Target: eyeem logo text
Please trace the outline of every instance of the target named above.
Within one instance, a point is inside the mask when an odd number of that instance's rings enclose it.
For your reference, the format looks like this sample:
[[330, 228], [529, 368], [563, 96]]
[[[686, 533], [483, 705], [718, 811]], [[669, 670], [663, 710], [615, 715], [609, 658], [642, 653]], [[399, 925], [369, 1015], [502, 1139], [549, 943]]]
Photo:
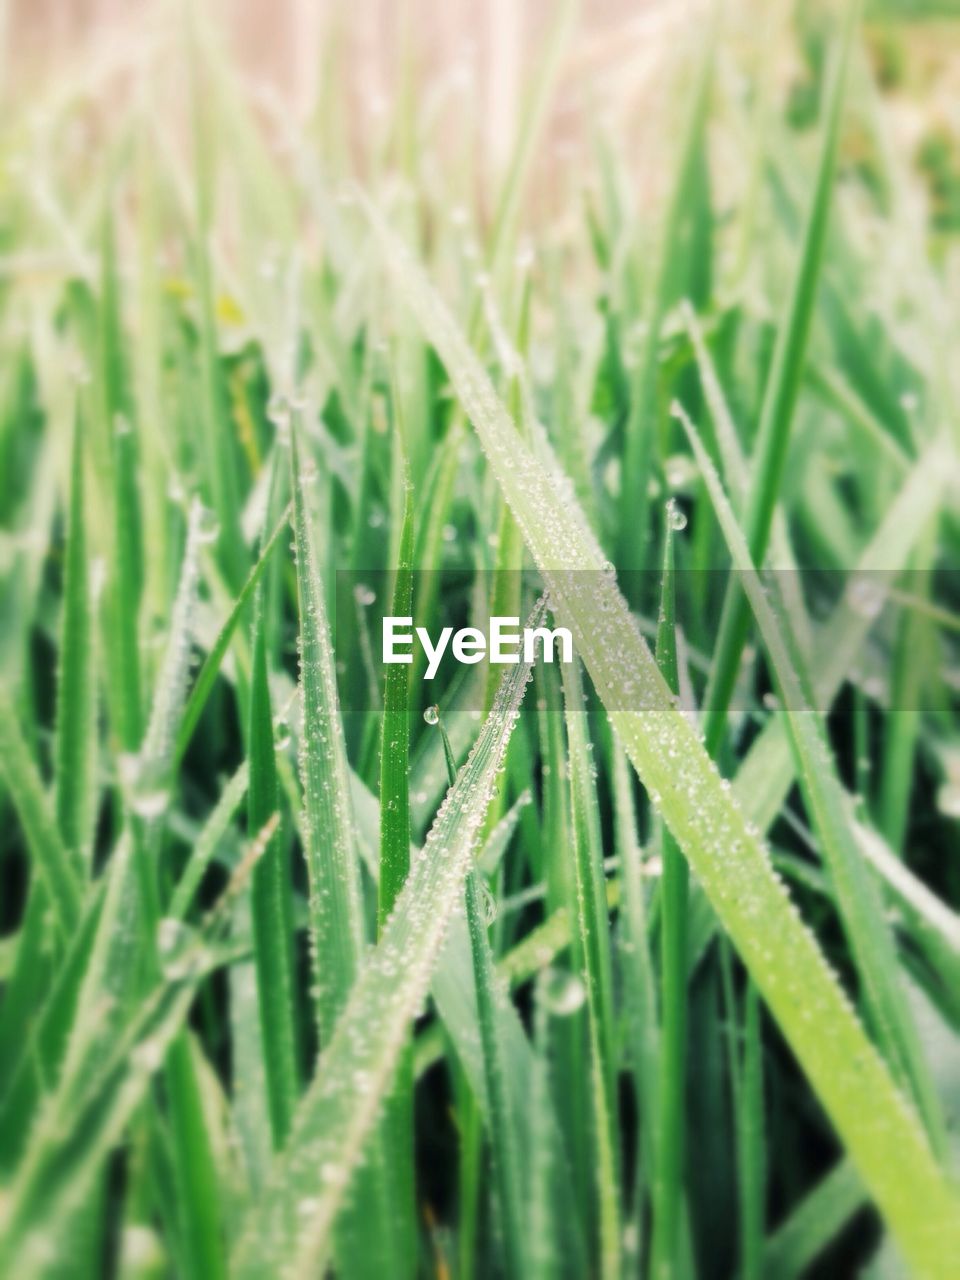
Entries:
[[413, 617], [384, 616], [382, 626], [382, 659], [385, 664], [409, 664], [413, 662], [413, 647], [415, 640], [420, 642], [427, 659], [426, 680], [433, 679], [448, 648], [458, 662], [470, 665], [486, 660], [495, 665], [517, 664], [520, 660], [531, 663], [536, 659], [538, 640], [542, 646], [542, 657], [545, 662], [553, 662], [558, 649], [561, 663], [570, 663], [574, 655], [571, 632], [567, 628], [519, 627], [520, 617], [495, 616], [490, 618], [488, 633], [476, 627], [465, 627], [456, 631], [449, 626], [442, 629], [435, 644], [426, 627], [413, 627]]

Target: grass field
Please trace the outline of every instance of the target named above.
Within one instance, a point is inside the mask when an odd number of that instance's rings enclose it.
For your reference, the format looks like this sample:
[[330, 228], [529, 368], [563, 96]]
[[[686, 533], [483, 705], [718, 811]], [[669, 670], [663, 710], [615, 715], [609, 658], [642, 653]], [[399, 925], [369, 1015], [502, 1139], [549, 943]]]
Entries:
[[[490, 0], [454, 62], [440, 14], [413, 2], [398, 8], [374, 92], [353, 54], [368, 7], [281, 11], [307, 80], [254, 80], [246, 48], [191, 6], [157, 4], [74, 58], [17, 57], [17, 26], [6, 26], [0, 239], [0, 1277], [475, 1279], [956, 1277], [960, 1271], [960, 387], [960, 17], [949, 3], [650, 5], [626, 15], [593, 3], [510, 7]], [[504, 616], [571, 632], [576, 661], [503, 664], [382, 664], [382, 616], [411, 617], [431, 634]]]

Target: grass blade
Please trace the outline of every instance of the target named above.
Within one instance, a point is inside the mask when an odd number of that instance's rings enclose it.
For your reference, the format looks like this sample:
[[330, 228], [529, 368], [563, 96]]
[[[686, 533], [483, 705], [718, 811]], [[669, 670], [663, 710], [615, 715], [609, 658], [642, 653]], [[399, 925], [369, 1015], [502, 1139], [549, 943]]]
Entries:
[[[426, 991], [449, 918], [459, 903], [498, 768], [501, 764], [530, 670], [524, 664], [510, 670], [476, 744], [440, 810], [376, 950], [359, 977], [323, 1059], [320, 1072], [300, 1106], [287, 1155], [278, 1161], [264, 1194], [249, 1216], [234, 1257], [234, 1274], [241, 1280], [258, 1280], [265, 1268], [273, 1271], [315, 1269], [329, 1250], [331, 1229], [402, 1052], [409, 1023]], [[310, 1208], [298, 1212], [306, 1198]]]
[[97, 754], [93, 638], [84, 501], [82, 429], [79, 411], [74, 431], [71, 471], [70, 506], [64, 581], [64, 600], [59, 652], [61, 659], [57, 693], [57, 727], [55, 785], [55, 809], [62, 842], [79, 866], [89, 869], [95, 794], [95, 773]]
[[[933, 1158], [925, 1137], [848, 1004], [811, 934], [806, 930], [771, 868], [767, 850], [720, 778], [691, 726], [677, 710], [621, 596], [603, 576], [604, 562], [569, 500], [523, 443], [478, 362], [435, 293], [375, 214], [370, 216], [388, 263], [401, 280], [405, 298], [443, 359], [532, 554], [550, 588], [556, 614], [567, 625], [636, 770], [690, 862], [719, 917], [856, 1163], [907, 1257], [920, 1275], [945, 1276], [944, 1258], [960, 1248], [956, 1195]], [[576, 580], [590, 577], [589, 589]]]
[[[661, 955], [661, 1052], [659, 1070], [659, 1103], [653, 1237], [651, 1249], [651, 1275], [659, 1280], [678, 1274], [677, 1253], [683, 1203], [684, 1121], [686, 1097], [687, 918], [688, 865], [669, 830], [663, 830], [661, 845], [662, 860], [660, 937]], [[671, 692], [678, 694], [678, 670], [676, 646], [676, 617], [672, 507], [667, 508], [663, 571], [656, 651], [657, 662]]]
[[81, 910], [81, 897], [73, 862], [63, 844], [44, 788], [21, 732], [16, 711], [6, 690], [0, 685], [0, 765], [25, 836], [31, 857], [44, 881], [63, 936], [68, 939], [78, 924]]
[[878, 1040], [902, 1086], [911, 1090], [927, 1125], [932, 1142], [942, 1151], [942, 1119], [899, 980], [892, 936], [886, 924], [877, 889], [861, 857], [822, 722], [816, 712], [803, 661], [778, 622], [751, 561], [748, 548], [697, 431], [681, 409], [676, 408], [696, 456], [745, 593], [758, 624], [775, 673], [785, 720], [806, 805], [819, 835], [857, 963], [867, 1009]]
[[356, 845], [345, 750], [339, 714], [337, 688], [323, 592], [309, 530], [306, 496], [300, 470], [296, 433], [291, 439], [291, 468], [294, 511], [294, 533], [300, 617], [300, 655], [303, 726], [300, 755], [300, 770], [303, 787], [313, 979], [317, 993], [316, 1014], [322, 1046], [329, 1042], [356, 975], [362, 944], [362, 935]]
[[[785, 465], [792, 420], [799, 390], [825, 243], [847, 70], [860, 9], [860, 0], [848, 0], [844, 27], [825, 115], [825, 128], [818, 162], [817, 175], [786, 313], [778, 331], [775, 349], [765, 388], [744, 512], [744, 529], [753, 562], [762, 566]], [[723, 731], [748, 627], [749, 609], [734, 580], [725, 600], [706, 699], [707, 713], [705, 733], [708, 750], [715, 750]]]
[[625, 569], [645, 568], [649, 505], [647, 493], [648, 474], [654, 455], [657, 409], [657, 379], [660, 335], [664, 317], [674, 295], [677, 263], [683, 263], [690, 250], [683, 242], [693, 234], [697, 188], [705, 170], [704, 140], [716, 49], [716, 26], [721, 6], [714, 3], [709, 27], [706, 34], [669, 201], [663, 215], [655, 264], [646, 302], [643, 345], [630, 394], [620, 500], [620, 540], [618, 562]]
[[844, 1158], [814, 1187], [792, 1211], [788, 1217], [765, 1242], [763, 1251], [762, 1272], [769, 1280], [792, 1280], [807, 1273], [809, 1267], [834, 1236], [864, 1203], [864, 1193], [862, 1184], [851, 1161]]
[[[292, 967], [292, 928], [289, 880], [279, 836], [275, 831], [262, 858], [254, 869], [251, 887], [252, 921], [261, 1026], [266, 1066], [265, 1077], [274, 1145], [282, 1148], [289, 1130], [299, 1090]], [[273, 722], [267, 678], [266, 653], [262, 601], [258, 601], [254, 631], [249, 734], [250, 761], [248, 791], [248, 829], [251, 840], [279, 809]]]
[[190, 857], [179, 878], [167, 911], [167, 916], [181, 921], [186, 917], [204, 874], [215, 854], [219, 844], [224, 837], [246, 793], [249, 782], [249, 766], [245, 760], [224, 787], [220, 798], [200, 832], [191, 850]]
[[582, 686], [576, 663], [563, 666], [563, 684], [570, 767], [573, 879], [575, 890], [574, 940], [577, 963], [582, 966], [587, 998], [593, 1137], [596, 1147], [596, 1187], [599, 1212], [601, 1273], [610, 1280], [621, 1272], [619, 1167], [614, 1060], [612, 982], [609, 930], [596, 800], [589, 763]]
[[517, 1119], [512, 1113], [507, 1085], [505, 1055], [498, 1022], [497, 1007], [502, 998], [496, 983], [487, 931], [487, 923], [479, 874], [475, 869], [466, 878], [466, 909], [470, 937], [491, 1140], [491, 1155], [496, 1183], [500, 1225], [503, 1237], [505, 1275], [518, 1279], [526, 1274], [525, 1238], [520, 1215], [522, 1181]]
[[[381, 743], [380, 790], [381, 809], [380, 850], [378, 892], [378, 926], [381, 931], [408, 874], [411, 832], [409, 805], [409, 667], [404, 664], [393, 664], [386, 671]], [[411, 617], [413, 606], [413, 516], [408, 488], [405, 492], [399, 548], [391, 609], [393, 617]]]
[[263, 546], [214, 642], [195, 681], [178, 728], [175, 758], [177, 762], [181, 760], [189, 744], [214, 684], [237, 624], [254, 593], [271, 555], [288, 526], [291, 511], [288, 507]]
[[126, 393], [114, 236], [109, 215], [104, 216], [102, 235], [102, 291], [99, 332], [102, 415], [102, 430], [110, 443], [113, 491], [113, 563], [116, 571], [109, 587], [107, 650], [111, 655], [111, 678], [107, 686], [112, 698], [114, 731], [123, 751], [134, 752], [140, 747], [143, 723], [139, 639], [139, 613], [142, 572], [141, 532], [137, 480], [137, 444]]

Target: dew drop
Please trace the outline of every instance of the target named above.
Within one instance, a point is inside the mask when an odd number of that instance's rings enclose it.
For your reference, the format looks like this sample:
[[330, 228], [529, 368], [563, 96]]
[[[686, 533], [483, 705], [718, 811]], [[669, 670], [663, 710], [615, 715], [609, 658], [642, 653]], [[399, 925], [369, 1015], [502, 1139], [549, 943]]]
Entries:
[[206, 545], [214, 543], [218, 538], [220, 531], [220, 525], [213, 511], [208, 508], [204, 507], [200, 510], [196, 523], [196, 539], [199, 544]]
[[883, 608], [885, 593], [883, 583], [864, 576], [859, 576], [853, 580], [848, 589], [848, 595], [851, 606], [856, 613], [867, 619], [875, 619]]
[[688, 523], [686, 515], [678, 505], [675, 500], [671, 498], [666, 504], [666, 516], [669, 527], [675, 531], [681, 531], [685, 529]]
[[430, 725], [435, 725], [439, 723], [440, 716], [439, 713], [439, 707], [435, 705], [431, 705], [424, 710], [423, 717], [424, 721]]
[[135, 791], [131, 797], [130, 804], [132, 810], [140, 817], [146, 819], [158, 818], [165, 810], [168, 800], [167, 791], [160, 789], [153, 790]]
[[555, 969], [548, 969], [541, 976], [538, 986], [538, 991], [545, 1008], [557, 1017], [570, 1016], [582, 1007], [586, 998], [586, 988], [581, 978], [577, 975]]

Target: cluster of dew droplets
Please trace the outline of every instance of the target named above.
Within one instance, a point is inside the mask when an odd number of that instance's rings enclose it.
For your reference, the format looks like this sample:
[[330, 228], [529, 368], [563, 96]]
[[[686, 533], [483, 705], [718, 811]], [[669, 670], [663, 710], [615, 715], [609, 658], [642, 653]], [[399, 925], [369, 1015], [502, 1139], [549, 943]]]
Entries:
[[886, 599], [887, 591], [883, 574], [876, 572], [862, 572], [854, 575], [849, 581], [846, 592], [848, 602], [853, 611], [868, 621], [874, 621], [882, 611]]
[[667, 523], [670, 529], [677, 532], [682, 531], [687, 527], [687, 517], [675, 498], [671, 497], [665, 504], [665, 512]]

